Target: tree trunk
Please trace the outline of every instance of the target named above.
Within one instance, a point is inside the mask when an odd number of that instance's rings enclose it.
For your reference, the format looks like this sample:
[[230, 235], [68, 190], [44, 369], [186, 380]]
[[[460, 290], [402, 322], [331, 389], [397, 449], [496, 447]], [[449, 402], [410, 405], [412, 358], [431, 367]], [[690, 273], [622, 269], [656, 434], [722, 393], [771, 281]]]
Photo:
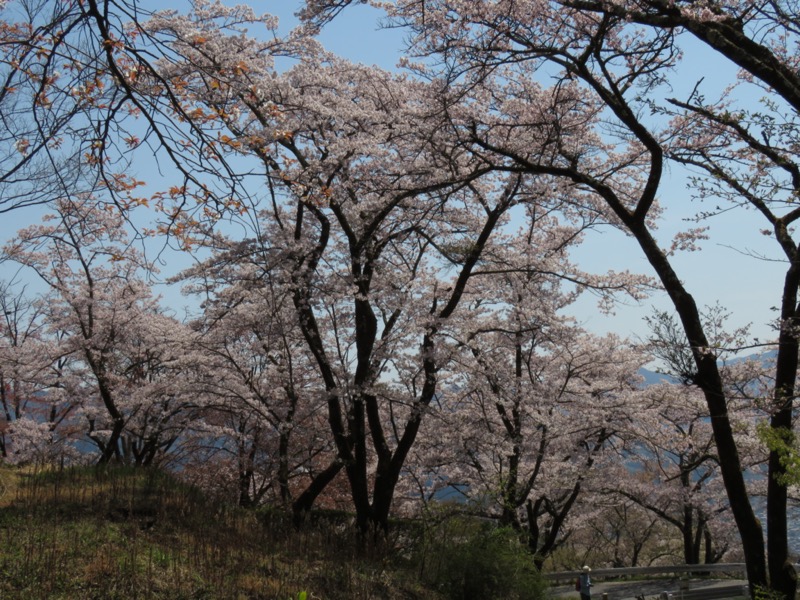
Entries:
[[[776, 364], [774, 400], [774, 413], [770, 421], [770, 428], [792, 431], [793, 400], [798, 369], [798, 342], [795, 330], [798, 325], [797, 293], [800, 280], [800, 267], [796, 250], [792, 262], [785, 276], [781, 308], [781, 326]], [[767, 554], [771, 588], [781, 593], [784, 598], [794, 599], [797, 587], [796, 574], [790, 560], [788, 541], [788, 525], [787, 521], [788, 491], [785, 483], [781, 478], [787, 473], [778, 452], [774, 450], [769, 455], [767, 498]]]
[[125, 424], [123, 419], [119, 418], [114, 420], [111, 434], [107, 442], [102, 448], [101, 456], [98, 460], [98, 464], [103, 465], [110, 463], [113, 458], [120, 458], [120, 443]]
[[338, 474], [344, 465], [339, 460], [335, 459], [331, 464], [313, 478], [311, 482], [292, 504], [293, 520], [295, 526], [298, 527], [304, 522], [306, 516], [311, 510], [317, 498], [327, 486]]
[[622, 213], [626, 223], [650, 262], [670, 297], [681, 322], [697, 366], [697, 384], [704, 393], [717, 449], [723, 481], [737, 527], [740, 534], [752, 597], [754, 597], [756, 588], [769, 588], [763, 529], [752, 508], [743, 474], [743, 470], [727, 409], [727, 403], [715, 357], [710, 349], [694, 299], [686, 290], [665, 255], [644, 224], [632, 221], [629, 214]]
[[687, 565], [699, 563], [699, 555], [695, 552], [694, 535], [694, 527], [693, 510], [692, 506], [688, 504], [684, 504], [683, 511], [684, 515], [683, 517], [682, 536], [683, 540], [684, 560]]
[[282, 432], [279, 438], [279, 448], [278, 452], [279, 458], [278, 476], [277, 476], [281, 501], [284, 506], [287, 506], [291, 500], [289, 485], [289, 476], [290, 472], [289, 465], [289, 448], [290, 434], [286, 432]]

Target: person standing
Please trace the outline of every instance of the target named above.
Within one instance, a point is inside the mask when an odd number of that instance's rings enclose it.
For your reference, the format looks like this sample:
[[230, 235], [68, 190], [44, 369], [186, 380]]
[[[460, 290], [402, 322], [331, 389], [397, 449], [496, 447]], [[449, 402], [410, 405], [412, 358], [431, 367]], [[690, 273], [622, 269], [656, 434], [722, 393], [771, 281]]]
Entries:
[[590, 572], [591, 570], [589, 566], [583, 566], [582, 571], [579, 577], [579, 588], [580, 596], [581, 600], [591, 600], [591, 591], [590, 589], [592, 585], [590, 577]]

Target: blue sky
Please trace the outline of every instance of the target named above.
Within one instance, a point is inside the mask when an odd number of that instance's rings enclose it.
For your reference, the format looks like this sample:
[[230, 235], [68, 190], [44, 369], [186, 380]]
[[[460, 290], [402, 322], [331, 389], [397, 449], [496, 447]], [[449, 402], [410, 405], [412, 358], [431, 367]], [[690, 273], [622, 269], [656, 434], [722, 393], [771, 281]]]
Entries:
[[[754, 322], [753, 332], [763, 340], [773, 337], [768, 324], [777, 314], [769, 309], [779, 303], [784, 263], [759, 260], [744, 255], [749, 252], [776, 258], [774, 241], [757, 234], [763, 226], [754, 212], [733, 211], [710, 222], [712, 239], [705, 243], [703, 251], [681, 255], [675, 259], [677, 270], [701, 306], [721, 302], [733, 315], [733, 326]], [[402, 31], [380, 29], [380, 12], [359, 3], [347, 10], [322, 33], [321, 40], [328, 49], [348, 59], [389, 69], [394, 67], [402, 52], [403, 36]], [[585, 245], [573, 254], [586, 271], [624, 270], [652, 274], [639, 248], [621, 233], [610, 230], [591, 234]], [[638, 305], [621, 306], [613, 316], [601, 315], [591, 297], [580, 300], [575, 307], [575, 316], [596, 334], [613, 331], [622, 335], [647, 334], [641, 318], [650, 313], [653, 304], [662, 308], [669, 306], [666, 299], [656, 294], [652, 300]], [[676, 76], [674, 95], [679, 97], [687, 93], [699, 78], [704, 77], [706, 89], [719, 89], [736, 74], [729, 66], [716, 59], [710, 51], [700, 45], [688, 45], [686, 69]], [[685, 173], [673, 168], [666, 186], [662, 189], [661, 200], [667, 209], [659, 234], [664, 246], [668, 246], [672, 235], [686, 225], [684, 219], [691, 216], [697, 207], [686, 184]], [[287, 33], [297, 22], [293, 15], [302, 3], [298, 0], [274, 0], [270, 2], [252, 2], [257, 11], [271, 12], [281, 18], [281, 33]], [[6, 216], [0, 235], [4, 237], [37, 218], [36, 211], [19, 211]], [[177, 309], [182, 302], [173, 291], [167, 291], [171, 302]], [[9, 277], [8, 267], [0, 269], [0, 277]]]

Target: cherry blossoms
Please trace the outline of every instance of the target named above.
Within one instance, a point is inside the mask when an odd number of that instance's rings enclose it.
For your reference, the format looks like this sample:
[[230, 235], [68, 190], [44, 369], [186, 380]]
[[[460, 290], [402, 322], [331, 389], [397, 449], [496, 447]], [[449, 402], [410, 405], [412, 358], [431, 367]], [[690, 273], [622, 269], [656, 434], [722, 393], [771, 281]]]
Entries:
[[[791, 227], [797, 217], [796, 112], [793, 14], [778, 3], [715, 3], [410, 0], [370, 3], [409, 32], [408, 58], [393, 71], [352, 63], [325, 50], [315, 36], [333, 19], [347, 19], [349, 1], [307, 1], [297, 30], [280, 35], [277, 20], [246, 7], [197, 0], [186, 10], [137, 12], [135, 2], [90, 0], [56, 16], [70, 31], [15, 22], [9, 1], [3, 10], [0, 106], [22, 116], [0, 141], [0, 187], [12, 206], [43, 203], [49, 216], [6, 240], [1, 256], [43, 287], [33, 295], [10, 281], [0, 289], [5, 317], [0, 334], [0, 389], [4, 418], [0, 441], [3, 459], [44, 464], [86, 462], [168, 467], [243, 506], [275, 505], [292, 511], [297, 525], [319, 505], [353, 511], [359, 533], [387, 533], [392, 515], [417, 516], [447, 497], [520, 533], [540, 569], [581, 529], [617, 536], [630, 518], [680, 539], [685, 562], [718, 562], [734, 545], [723, 515], [731, 514], [741, 536], [751, 586], [769, 585], [789, 598], [795, 586], [779, 568], [787, 557], [785, 464], [757, 438], [758, 427], [792, 430], [797, 367], [798, 246]], [[681, 253], [698, 251], [715, 233], [705, 222], [662, 237], [662, 188], [671, 164], [692, 168], [695, 197], [753, 209], [789, 266], [776, 296], [780, 309], [776, 360], [737, 360], [740, 349], [761, 349], [744, 328], [727, 333], [723, 309], [702, 313], [676, 267]], [[589, 333], [571, 313], [577, 298], [592, 293], [600, 310], [614, 311], [620, 300], [642, 302], [653, 288], [665, 291], [675, 311], [658, 315], [650, 343]], [[669, 76], [681, 68], [683, 35], [696, 36], [740, 67], [740, 79], [715, 99], [702, 94], [700, 82], [686, 99], [667, 95]], [[584, 270], [571, 256], [594, 229], [634, 239], [651, 271]], [[184, 319], [154, 292], [155, 264], [174, 250], [182, 266], [166, 274], [192, 307]], [[757, 479], [767, 488], [769, 536], [765, 538], [751, 502]], [[738, 105], [735, 86], [757, 87], [767, 95], [760, 109]], [[646, 387], [640, 373], [654, 360], [675, 379]], [[634, 557], [612, 560], [634, 564], [647, 536], [628, 535]], [[80, 63], [78, 45], [71, 32], [84, 32], [87, 52]], [[728, 209], [698, 210], [697, 222]], [[736, 46], [760, 51], [764, 66]], [[62, 74], [51, 62], [67, 60]]]

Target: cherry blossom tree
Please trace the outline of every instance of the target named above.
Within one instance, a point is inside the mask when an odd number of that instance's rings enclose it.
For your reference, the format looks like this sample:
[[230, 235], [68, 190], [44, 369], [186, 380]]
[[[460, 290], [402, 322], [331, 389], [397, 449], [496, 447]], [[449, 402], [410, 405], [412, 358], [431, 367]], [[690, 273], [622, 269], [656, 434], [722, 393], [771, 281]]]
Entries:
[[[0, 5], [0, 111], [4, 123], [0, 141], [0, 212], [47, 203], [66, 195], [94, 192], [100, 184], [106, 191], [105, 199], [124, 211], [146, 204], [166, 214], [162, 229], [178, 236], [183, 232], [173, 221], [177, 212], [220, 213], [239, 194], [242, 175], [225, 158], [225, 148], [218, 138], [218, 115], [205, 113], [187, 93], [186, 82], [163, 74], [166, 65], [184, 59], [176, 54], [175, 35], [197, 50], [205, 44], [202, 27], [166, 34], [164, 29], [146, 26], [155, 13], [137, 0], [90, 0], [84, 2], [37, 0], [10, 0]], [[233, 41], [244, 24], [265, 26], [267, 36], [275, 29], [275, 19], [257, 16], [244, 6], [229, 8], [218, 2], [200, 0], [191, 4], [207, 28], [229, 32]], [[140, 160], [149, 165], [150, 185], [162, 191], [144, 193], [131, 165]], [[272, 41], [261, 45], [267, 61], [283, 43], [273, 35]], [[172, 178], [167, 181], [165, 164], [172, 170]]]
[[[779, 348], [770, 424], [773, 429], [791, 429], [793, 388], [797, 373], [797, 340], [793, 324], [797, 311], [796, 248], [789, 227], [797, 217], [791, 199], [795, 186], [793, 149], [798, 77], [792, 52], [797, 22], [793, 5], [781, 2], [704, 3], [563, 1], [554, 3], [409, 1], [384, 6], [414, 31], [414, 51], [428, 59], [417, 68], [435, 72], [478, 102], [482, 95], [498, 99], [464, 128], [465, 137], [488, 154], [494, 152], [500, 169], [564, 177], [594, 197], [587, 200], [587, 210], [604, 212], [609, 220], [636, 240], [673, 303], [696, 368], [696, 384], [702, 389], [711, 421], [725, 487], [742, 540], [751, 588], [769, 587], [793, 598], [796, 582], [788, 560], [786, 494], [780, 457], [773, 450], [770, 462], [767, 540], [751, 503], [729, 411], [729, 400], [700, 310], [672, 264], [671, 250], [691, 247], [704, 235], [700, 230], [684, 232], [675, 239], [672, 249], [662, 247], [653, 230], [659, 215], [657, 199], [668, 159], [688, 164], [711, 176], [697, 188], [702, 196], [710, 189], [737, 204], [749, 205], [764, 218], [789, 266], [778, 293], [781, 315]], [[658, 91], [682, 59], [677, 39], [685, 30], [741, 68], [743, 82], [763, 88], [767, 101], [760, 111], [735, 106], [733, 94], [711, 102], [698, 93], [685, 100], [662, 101]], [[552, 112], [567, 107], [566, 116], [582, 119], [597, 135], [577, 138], [556, 127], [541, 127], [542, 107]], [[319, 25], [349, 2], [309, 2], [308, 18]], [[555, 82], [548, 89], [542, 88], [543, 75]], [[658, 118], [659, 113], [676, 117], [669, 124]], [[543, 136], [547, 152], [540, 151]]]
[[[273, 208], [261, 212], [255, 248], [266, 256], [269, 271], [290, 291], [296, 321], [325, 391], [328, 422], [339, 460], [349, 480], [359, 528], [364, 532], [371, 524], [386, 528], [393, 492], [423, 415], [435, 392], [434, 332], [429, 329], [430, 316], [416, 324], [405, 313], [418, 278], [423, 276], [423, 259], [434, 247], [414, 232], [432, 221], [431, 211], [447, 202], [435, 194], [443, 186], [434, 165], [445, 164], [468, 175], [475, 167], [446, 155], [437, 156], [411, 140], [423, 141], [415, 132], [418, 122], [430, 122], [423, 85], [354, 65], [320, 54], [276, 78], [260, 54], [245, 46], [236, 56], [228, 53], [229, 40], [210, 31], [206, 43], [175, 75], [186, 78], [197, 97], [226, 115], [232, 136], [223, 138], [228, 146], [250, 152], [262, 162]], [[405, 348], [411, 335], [427, 348], [422, 387], [409, 396], [400, 398], [379, 383], [395, 348]], [[510, 196], [485, 217], [484, 239], [511, 202]], [[447, 306], [445, 317], [454, 310], [458, 299], [444, 293], [428, 299], [436, 314], [438, 302]], [[176, 33], [191, 26], [167, 19], [162, 24]], [[467, 274], [479, 255], [480, 248], [469, 253]], [[237, 69], [248, 77], [233, 77]], [[245, 255], [253, 250], [241, 243]]]
[[25, 289], [17, 289], [12, 282], [3, 285], [0, 294], [0, 309], [3, 313], [2, 336], [0, 344], [0, 399], [3, 411], [3, 424], [0, 448], [3, 458], [14, 462], [61, 463], [78, 458], [71, 444], [74, 440], [74, 424], [71, 419], [78, 404], [66, 394], [63, 374], [68, 361], [58, 358], [54, 360], [51, 354], [52, 344], [45, 332], [44, 307], [42, 301], [26, 297]]
[[[570, 549], [575, 553], [586, 553], [579, 562], [588, 563], [607, 563], [616, 568], [647, 566], [664, 560], [679, 561], [679, 553], [673, 551], [673, 545], [668, 542], [672, 538], [661, 518], [641, 508], [637, 503], [621, 498], [617, 495], [605, 496], [601, 494], [594, 494], [584, 499], [584, 504], [591, 502], [595, 508], [600, 507], [593, 518], [589, 519], [583, 531], [574, 535], [569, 539]], [[565, 564], [561, 568], [565, 570], [572, 568], [573, 564]]]
[[78, 137], [88, 127], [82, 116], [81, 101], [72, 92], [92, 80], [92, 75], [79, 69], [91, 57], [88, 52], [81, 63], [78, 59], [78, 48], [69, 44], [67, 37], [76, 16], [66, 2], [3, 3], [0, 9], [0, 77], [3, 83], [0, 89], [0, 106], [3, 117], [3, 127], [0, 136], [0, 211], [5, 212], [14, 209], [48, 202], [66, 186], [75, 186], [80, 179], [80, 152]]
[[[466, 474], [468, 496], [490, 502], [489, 512], [497, 512], [500, 522], [524, 531], [539, 568], [566, 537], [569, 519], [593, 469], [604, 469], [610, 447], [614, 446], [619, 431], [629, 429], [630, 409], [636, 402], [639, 380], [637, 371], [650, 358], [616, 337], [598, 338], [579, 328], [561, 313], [576, 297], [563, 291], [557, 274], [570, 272], [563, 250], [566, 241], [575, 235], [570, 228], [547, 227], [540, 223], [535, 234], [505, 245], [518, 253], [505, 252], [502, 261], [504, 275], [484, 278], [471, 291], [472, 317], [464, 322], [458, 333], [460, 353], [453, 367], [460, 400], [452, 429], [459, 432], [452, 449], [454, 461], [463, 465], [457, 472]], [[491, 261], [478, 272], [492, 273]]]
[[[453, 98], [440, 81], [425, 81], [348, 63], [322, 51], [301, 31], [280, 45], [218, 30], [218, 20], [231, 17], [218, 6], [198, 5], [191, 13], [156, 13], [146, 26], [153, 36], [168, 40], [175, 59], [160, 64], [159, 77], [178, 84], [183, 98], [219, 127], [217, 147], [249, 161], [255, 193], [232, 201], [226, 208], [240, 211], [231, 218], [248, 232], [247, 239], [234, 244], [189, 213], [175, 212], [176, 222], [202, 245], [233, 247], [245, 258], [261, 253], [264, 272], [290, 290], [297, 323], [325, 390], [328, 421], [338, 458], [349, 481], [359, 528], [385, 527], [398, 480], [436, 394], [439, 374], [453, 352], [444, 335], [497, 232], [505, 227], [515, 209], [555, 211], [587, 228], [597, 217], [570, 208], [584, 201], [585, 192], [548, 175], [525, 177], [513, 172], [489, 174], [483, 148], [464, 146], [460, 129], [495, 100], [489, 93], [459, 113], [448, 112], [463, 95], [459, 90]], [[571, 104], [553, 96], [554, 112], [538, 115], [547, 123], [579, 138], [589, 134], [586, 120], [576, 114], [581, 101], [576, 95]], [[277, 75], [272, 59], [278, 49], [290, 52], [297, 65]], [[637, 282], [606, 279], [598, 288], [630, 289]], [[242, 21], [258, 21], [252, 13], [238, 13]], [[537, 150], [547, 151], [545, 138], [534, 143]]]
[[[639, 411], [624, 459], [625, 468], [617, 469], [619, 483], [607, 491], [613, 495], [621, 495], [651, 512], [666, 523], [677, 529], [682, 541], [682, 559], [685, 564], [717, 563], [728, 550], [725, 538], [717, 545], [710, 523], [723, 519], [729, 510], [719, 476], [719, 467], [710, 424], [707, 420], [704, 400], [695, 388], [666, 383], [650, 387], [645, 391], [651, 406]], [[741, 423], [746, 426], [747, 421], [743, 419]]]
[[[650, 349], [660, 359], [662, 372], [669, 381], [648, 388], [645, 395], [652, 398], [633, 425], [630, 462], [635, 468], [620, 472], [620, 481], [632, 481], [633, 487], [621, 486], [619, 492], [662, 518], [682, 532], [684, 561], [688, 564], [716, 562], [728, 549], [730, 536], [724, 525], [729, 508], [724, 501], [724, 490], [720, 489], [719, 462], [705, 403], [699, 388], [694, 385], [697, 372], [690, 351], [680, 344], [681, 326], [670, 312], [656, 311], [647, 321], [651, 329]], [[717, 305], [705, 310], [702, 318], [717, 353], [723, 383], [743, 462], [749, 473], [759, 476], [766, 459], [765, 449], [758, 439], [756, 423], [764, 419], [766, 399], [774, 383], [769, 373], [774, 367], [774, 361], [759, 355], [743, 359], [724, 349], [740, 347], [747, 342], [747, 327], [729, 332], [727, 324], [730, 315]], [[760, 487], [750, 486], [754, 496], [763, 493]]]
[[69, 398], [82, 398], [81, 413], [88, 426], [86, 434], [100, 451], [99, 462], [106, 463], [113, 459], [144, 465], [150, 464], [175, 442], [193, 401], [172, 384], [180, 379], [176, 375], [184, 349], [178, 323], [163, 313], [140, 274], [146, 266], [141, 257], [128, 243], [121, 214], [105, 209], [90, 197], [82, 202], [64, 200], [58, 204], [59, 212], [40, 225], [23, 229], [3, 248], [4, 259], [15, 261], [37, 274], [50, 290], [40, 310], [51, 344], [52, 364], [58, 365], [58, 385]]
[[[310, 0], [302, 16], [311, 27], [279, 40], [274, 18], [209, 2], [195, 2], [189, 12], [145, 12], [134, 2], [89, 0], [78, 3], [4, 2], [0, 24], [0, 111], [9, 124], [0, 142], [1, 210], [59, 199], [59, 224], [26, 229], [5, 249], [8, 256], [35, 270], [51, 289], [46, 314], [59, 388], [90, 398], [81, 408], [103, 463], [115, 458], [148, 465], [176, 446], [197, 406], [185, 384], [195, 381], [224, 399], [236, 457], [240, 499], [253, 502], [267, 493], [265, 472], [276, 471], [279, 497], [290, 499], [290, 473], [310, 467], [310, 484], [293, 502], [306, 510], [340, 469], [347, 478], [360, 529], [385, 528], [400, 479], [416, 469], [418, 483], [445, 463], [410, 464], [423, 425], [465, 415], [492, 415], [465, 431], [492, 430], [466, 466], [493, 481], [503, 519], [522, 527], [517, 511], [526, 505], [532, 547], [546, 553], [545, 527], [554, 540], [580, 489], [580, 474], [566, 472], [560, 505], [549, 491], [534, 498], [534, 454], [521, 443], [548, 446], [543, 423], [558, 418], [561, 399], [590, 396], [613, 424], [561, 442], [584, 450], [582, 467], [589, 468], [614, 436], [621, 397], [634, 398], [626, 369], [636, 363], [609, 339], [577, 344], [578, 331], [549, 313], [546, 321], [534, 310], [557, 274], [610, 295], [641, 284], [626, 273], [596, 279], [552, 258], [597, 222], [608, 223], [636, 239], [675, 307], [683, 334], [672, 339], [687, 376], [703, 393], [725, 489], [744, 544], [750, 582], [792, 596], [796, 586], [787, 565], [786, 464], [777, 448], [769, 455], [767, 545], [747, 492], [743, 438], [735, 434], [735, 404], [753, 402], [775, 432], [792, 432], [794, 385], [797, 374], [797, 245], [791, 231], [798, 178], [794, 155], [798, 78], [791, 50], [797, 17], [790, 3], [674, 3], [651, 1], [471, 2], [444, 0], [373, 2], [411, 30], [413, 51], [423, 59], [403, 75], [355, 65], [325, 53], [309, 35], [348, 6], [350, 0]], [[781, 315], [775, 376], [753, 392], [752, 384], [730, 385], [710, 328], [672, 264], [672, 252], [691, 248], [707, 234], [699, 229], [681, 232], [666, 249], [653, 232], [661, 214], [657, 198], [668, 160], [696, 169], [696, 194], [756, 208], [789, 264], [780, 294]], [[119, 216], [96, 209], [81, 189], [96, 190], [99, 184], [123, 210], [150, 201], [167, 214], [163, 231], [215, 252], [203, 268], [221, 276], [198, 331], [218, 381], [210, 381], [185, 361], [193, 336], [162, 312], [140, 275], [147, 266], [125, 239]], [[762, 89], [767, 100], [759, 110], [739, 105], [732, 89], [709, 101], [699, 87], [687, 99], [661, 98], [662, 85], [680, 62], [681, 32], [696, 37], [742, 68], [742, 84]], [[142, 151], [167, 158], [178, 172], [176, 184], [147, 200], [126, 168]], [[563, 371], [604, 347], [626, 368], [566, 379]], [[291, 441], [323, 406], [329, 433], [295, 452]], [[547, 388], [550, 407], [538, 409], [527, 434], [511, 415], [531, 410], [534, 382]], [[536, 243], [523, 251], [503, 235], [514, 218], [527, 221]], [[521, 291], [528, 285], [536, 292], [505, 296], [489, 312], [485, 301], [500, 288]], [[289, 57], [293, 66], [279, 75], [275, 57]], [[264, 25], [269, 38], [257, 39], [244, 29]], [[252, 271], [222, 278], [226, 264]], [[442, 383], [453, 377], [462, 393], [448, 394]], [[543, 255], [536, 265], [520, 262], [525, 253]]]
[[[309, 510], [316, 496], [341, 469], [320, 413], [318, 399], [325, 394], [297, 322], [290, 290], [274, 281], [268, 265], [259, 262], [260, 253], [242, 254], [235, 243], [231, 253], [221, 253], [181, 276], [194, 281], [187, 290], [205, 296], [203, 315], [192, 326], [199, 334], [195, 340], [203, 357], [203, 370], [210, 374], [199, 381], [204, 394], [214, 399], [214, 413], [227, 424], [232, 452], [236, 456], [239, 503], [250, 507], [267, 500], [293, 506], [298, 515]], [[328, 462], [327, 467], [318, 470], [319, 462]], [[298, 485], [300, 479], [309, 480], [307, 485]]]
[[204, 411], [205, 399], [195, 392], [196, 369], [192, 352], [187, 350], [196, 340], [185, 326], [168, 314], [146, 294], [137, 304], [122, 305], [127, 311], [128, 321], [119, 320], [124, 333], [115, 338], [120, 347], [115, 354], [114, 368], [122, 374], [118, 393], [121, 398], [124, 392], [126, 419], [125, 428], [120, 440], [119, 460], [138, 466], [168, 466], [173, 460], [171, 455], [180, 445], [185, 432], [194, 426], [196, 419]]
[[28, 347], [38, 328], [38, 320], [31, 303], [20, 293], [16, 292], [9, 283], [4, 283], [0, 291], [0, 309], [3, 315], [2, 328], [2, 344], [0, 350], [0, 399], [2, 403], [4, 420], [0, 448], [3, 458], [8, 458], [8, 426], [23, 416], [33, 393], [32, 389], [26, 385], [26, 377], [16, 368], [19, 363], [17, 356], [23, 347]]

